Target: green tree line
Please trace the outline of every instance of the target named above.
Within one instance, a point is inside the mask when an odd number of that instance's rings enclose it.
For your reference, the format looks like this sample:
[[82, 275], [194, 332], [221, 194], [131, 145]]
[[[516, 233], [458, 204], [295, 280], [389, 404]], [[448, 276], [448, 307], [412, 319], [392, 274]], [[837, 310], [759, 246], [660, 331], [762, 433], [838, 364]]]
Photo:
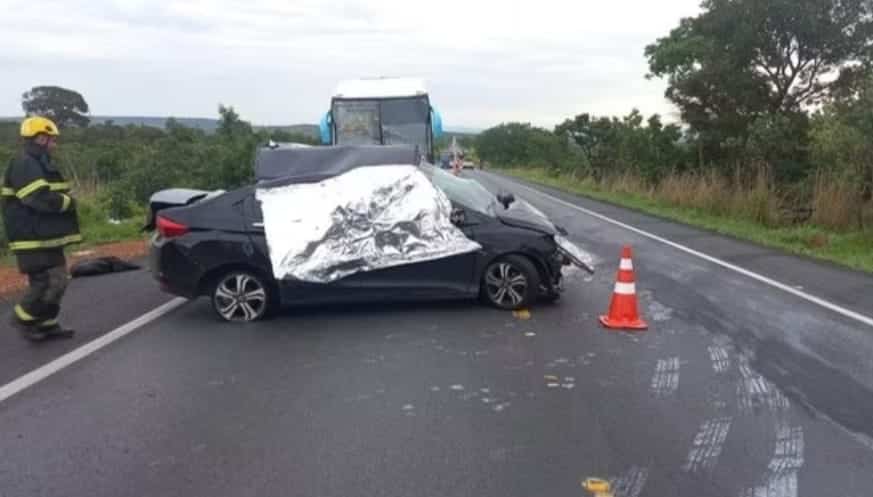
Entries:
[[[134, 219], [140, 223], [144, 218], [144, 209], [151, 194], [165, 188], [176, 187], [206, 189], [232, 189], [251, 180], [255, 150], [269, 141], [316, 144], [313, 138], [280, 130], [256, 130], [239, 116], [233, 108], [221, 105], [219, 109], [220, 122], [216, 133], [210, 133], [184, 126], [174, 119], [168, 119], [164, 129], [141, 126], [118, 126], [110, 122], [90, 126], [77, 117], [58, 120], [62, 123], [60, 146], [55, 155], [55, 160], [68, 180], [73, 183], [73, 192], [80, 200], [83, 229], [112, 220]], [[21, 148], [18, 122], [1, 122], [0, 127], [0, 175]], [[0, 225], [0, 255], [5, 250], [6, 242]], [[44, 113], [57, 117], [43, 104], [39, 109]], [[27, 111], [28, 99], [23, 103]]]
[[[475, 146], [481, 158], [496, 165], [545, 168], [554, 173], [599, 181], [629, 175], [639, 180], [640, 188], [648, 191], [677, 176], [718, 177], [734, 188], [757, 185], [756, 177], [766, 177], [766, 188], [785, 211], [822, 213], [830, 202], [839, 201], [860, 215], [833, 221], [840, 228], [864, 228], [863, 208], [870, 203], [873, 185], [873, 3], [865, 0], [704, 0], [699, 16], [682, 19], [674, 30], [645, 48], [651, 78], [664, 78], [668, 84], [665, 97], [679, 109], [681, 122], [665, 124], [659, 115], [647, 117], [634, 110], [624, 117], [596, 116], [585, 113], [570, 117], [550, 130], [523, 123], [505, 123], [480, 133]], [[821, 216], [812, 220], [830, 222]]]

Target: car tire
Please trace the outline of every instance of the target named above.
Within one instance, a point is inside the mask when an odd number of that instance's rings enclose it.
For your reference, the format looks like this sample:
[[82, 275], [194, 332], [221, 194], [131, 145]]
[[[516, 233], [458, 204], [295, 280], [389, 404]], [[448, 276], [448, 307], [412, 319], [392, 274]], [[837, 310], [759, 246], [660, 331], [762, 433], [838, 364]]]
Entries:
[[213, 309], [222, 320], [232, 322], [253, 322], [264, 318], [272, 309], [275, 297], [273, 289], [262, 276], [246, 271], [236, 270], [227, 273], [216, 279], [210, 294]]
[[481, 280], [480, 297], [488, 304], [503, 310], [517, 310], [531, 305], [536, 299], [540, 283], [539, 273], [534, 265], [528, 258], [517, 255], [510, 255], [501, 258], [489, 264], [484, 273]]

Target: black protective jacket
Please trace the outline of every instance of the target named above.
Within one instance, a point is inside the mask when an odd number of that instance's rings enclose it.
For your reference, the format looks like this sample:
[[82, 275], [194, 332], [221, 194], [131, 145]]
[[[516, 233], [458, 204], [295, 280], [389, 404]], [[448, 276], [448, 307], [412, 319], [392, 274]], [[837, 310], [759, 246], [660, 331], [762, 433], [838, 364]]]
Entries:
[[29, 143], [21, 155], [10, 162], [0, 186], [0, 201], [9, 248], [19, 256], [47, 251], [57, 252], [67, 245], [81, 241], [75, 202], [68, 193], [70, 188], [59, 171], [52, 163], [42, 147]]

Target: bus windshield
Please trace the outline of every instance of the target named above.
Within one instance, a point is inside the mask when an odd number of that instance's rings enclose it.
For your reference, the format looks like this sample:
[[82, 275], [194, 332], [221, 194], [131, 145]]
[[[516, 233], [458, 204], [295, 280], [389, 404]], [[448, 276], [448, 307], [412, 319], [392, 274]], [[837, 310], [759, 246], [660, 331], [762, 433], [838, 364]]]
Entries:
[[336, 143], [341, 145], [382, 144], [387, 145], [396, 144], [421, 146], [423, 152], [430, 152], [429, 113], [429, 104], [426, 97], [413, 97], [415, 98], [334, 100], [332, 108], [333, 120], [336, 127]]

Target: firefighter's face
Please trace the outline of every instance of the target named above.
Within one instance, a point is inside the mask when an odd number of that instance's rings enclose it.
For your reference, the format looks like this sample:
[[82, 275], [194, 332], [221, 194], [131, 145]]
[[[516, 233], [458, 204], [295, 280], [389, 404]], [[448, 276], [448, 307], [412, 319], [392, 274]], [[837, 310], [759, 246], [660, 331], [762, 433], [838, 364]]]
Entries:
[[44, 147], [50, 152], [54, 150], [57, 146], [57, 139], [56, 137], [44, 134], [40, 134], [35, 138], [35, 142], [39, 145]]

